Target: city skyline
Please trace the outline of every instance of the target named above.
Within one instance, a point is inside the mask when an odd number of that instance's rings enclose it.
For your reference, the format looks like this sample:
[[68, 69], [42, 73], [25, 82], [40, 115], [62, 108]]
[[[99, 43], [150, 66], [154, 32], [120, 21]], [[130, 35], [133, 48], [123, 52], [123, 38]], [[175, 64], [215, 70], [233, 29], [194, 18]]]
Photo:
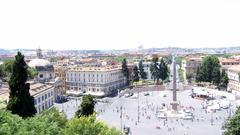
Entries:
[[239, 46], [240, 40], [240, 20], [238, 17], [240, 1], [234, 0], [211, 0], [213, 1], [206, 0], [196, 1], [188, 0], [176, 1], [178, 0], [166, 1], [113, 1], [106, 0], [102, 1], [73, 1], [69, 2], [61, 1], [44, 1], [38, 2], [26, 1], [16, 1], [12, 3], [8, 1], [0, 1], [0, 15], [1, 19], [0, 26], [0, 47], [4, 49], [35, 49], [39, 46], [43, 49], [66, 50], [105, 50], [134, 49], [141, 45], [145, 48], [159, 48], [170, 47], [193, 48], [207, 48], [226, 47]]

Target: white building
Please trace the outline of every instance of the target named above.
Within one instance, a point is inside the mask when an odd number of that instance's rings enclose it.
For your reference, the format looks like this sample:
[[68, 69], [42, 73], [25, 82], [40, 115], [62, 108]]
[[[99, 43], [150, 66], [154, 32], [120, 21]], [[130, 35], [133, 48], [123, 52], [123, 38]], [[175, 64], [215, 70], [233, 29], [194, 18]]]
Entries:
[[28, 67], [29, 66], [36, 69], [38, 72], [37, 78], [36, 76], [35, 78], [38, 83], [39, 82], [45, 82], [50, 80], [54, 78], [54, 68], [52, 64], [48, 61], [43, 59], [42, 51], [40, 48], [36, 50], [37, 58], [32, 60], [28, 63]]
[[[45, 110], [46, 110], [52, 107], [53, 106], [54, 98], [54, 89], [53, 85], [47, 85], [39, 83], [30, 83], [30, 93], [34, 98], [34, 103], [37, 113], [38, 114]], [[6, 102], [6, 104], [9, 100], [9, 89], [8, 85], [2, 85], [4, 86], [0, 87], [0, 100]]]
[[122, 73], [121, 66], [106, 66], [104, 67], [74, 67], [67, 70], [66, 74], [67, 94], [78, 95], [85, 93], [83, 94], [90, 94], [96, 96], [105, 96], [117, 92], [117, 88], [118, 90], [126, 85], [126, 80]]
[[238, 94], [236, 93], [240, 93], [240, 66], [238, 65], [234, 66], [233, 66], [229, 68], [228, 68], [227, 72], [229, 80], [228, 87], [228, 91], [233, 91], [231, 92]]
[[31, 60], [28, 64], [30, 67], [35, 68], [38, 72], [38, 74], [36, 78], [35, 77], [36, 81], [41, 82], [45, 82], [50, 80], [54, 78], [54, 70], [53, 66], [49, 61], [42, 59], [35, 59]]
[[38, 83], [36, 84], [31, 84], [30, 87], [30, 93], [32, 97], [33, 95], [34, 99], [34, 104], [38, 114], [45, 110], [47, 110], [53, 106], [54, 100], [54, 87], [51, 85], [46, 85]]

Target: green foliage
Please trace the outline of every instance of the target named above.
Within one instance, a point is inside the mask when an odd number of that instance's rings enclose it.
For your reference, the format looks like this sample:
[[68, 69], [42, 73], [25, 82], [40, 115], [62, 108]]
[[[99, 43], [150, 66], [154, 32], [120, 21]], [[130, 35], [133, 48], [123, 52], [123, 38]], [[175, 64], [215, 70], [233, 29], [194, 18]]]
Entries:
[[175, 60], [176, 64], [180, 66], [181, 69], [182, 67], [182, 57], [175, 57]]
[[225, 71], [226, 70], [223, 70], [221, 76], [220, 82], [218, 88], [219, 86], [219, 90], [220, 89], [226, 90], [229, 82], [228, 76]]
[[75, 116], [77, 117], [88, 116], [93, 114], [94, 112], [94, 107], [96, 103], [91, 95], [84, 95], [82, 98], [82, 102], [79, 109], [76, 111]]
[[219, 67], [214, 67], [213, 69], [212, 76], [212, 80], [213, 84], [217, 86], [218, 84], [219, 86], [221, 75], [220, 76], [220, 71]]
[[19, 128], [21, 124], [22, 118], [17, 115], [15, 115], [11, 114], [9, 111], [6, 111], [2, 109], [0, 109], [0, 134], [3, 135], [13, 135], [17, 133], [17, 131]]
[[139, 63], [139, 73], [142, 80], [148, 79], [147, 78], [147, 74], [144, 70], [142, 59]]
[[0, 79], [1, 77], [4, 81], [8, 81], [11, 75], [12, 70], [12, 66], [14, 62], [14, 60], [10, 59], [5, 61], [4, 62], [1, 66], [0, 64]]
[[239, 135], [240, 133], [240, 108], [238, 108], [236, 112], [233, 117], [232, 117], [225, 123], [224, 127], [226, 130], [224, 133], [224, 135]]
[[138, 82], [140, 78], [139, 79], [139, 74], [138, 67], [136, 66], [134, 66], [133, 71], [133, 82]]
[[96, 121], [96, 117], [94, 115], [92, 116], [86, 117], [74, 118], [70, 120], [67, 124], [65, 129], [64, 130], [64, 135], [122, 135], [122, 133], [118, 131], [114, 128], [110, 128], [106, 125], [103, 123], [99, 121]]
[[196, 81], [199, 82], [211, 82], [216, 85], [218, 85], [220, 81], [220, 68], [219, 61], [217, 57], [213, 55], [209, 56], [206, 56], [203, 60], [201, 67], [197, 69], [196, 77]]
[[157, 84], [159, 84], [159, 79], [161, 79], [163, 81], [167, 79], [169, 75], [169, 70], [164, 60], [162, 58], [159, 65], [157, 62], [158, 62], [158, 57], [153, 57], [152, 62], [150, 69], [151, 73], [153, 77], [155, 83], [155, 80], [157, 80]]
[[42, 112], [42, 114], [41, 114], [43, 117], [47, 117], [49, 122], [53, 122], [52, 121], [56, 122], [57, 125], [62, 128], [65, 126], [68, 120], [67, 121], [67, 117], [65, 113], [60, 113], [57, 109], [53, 107], [54, 108], [52, 108], [49, 110]]
[[31, 97], [29, 91], [30, 87], [30, 83], [26, 83], [28, 77], [27, 72], [27, 65], [24, 60], [24, 57], [19, 51], [15, 57], [15, 60], [12, 66], [12, 73], [9, 82], [10, 93], [9, 100], [7, 107], [7, 109], [11, 111], [13, 114], [17, 114], [22, 117], [28, 117], [33, 116], [36, 112], [36, 110], [34, 106], [34, 100], [32, 96]]
[[158, 57], [154, 57], [153, 56], [152, 61], [150, 68], [150, 71], [154, 80], [155, 83], [156, 79], [158, 84], [159, 78], [159, 74], [158, 65], [157, 61], [158, 63]]
[[38, 71], [34, 68], [30, 67], [29, 66], [27, 70], [28, 76], [28, 78], [32, 79], [36, 76], [38, 75]]
[[223, 57], [225, 58], [229, 58], [233, 55], [231, 54], [224, 54]]
[[161, 59], [159, 67], [159, 73], [160, 75], [159, 76], [162, 81], [163, 81], [168, 78], [169, 72], [168, 68], [164, 60], [162, 59]]
[[179, 80], [182, 82], [184, 82], [184, 77], [183, 70], [179, 68], [178, 71]]
[[122, 135], [122, 133], [114, 128], [110, 128], [105, 124], [99, 121], [97, 121], [95, 115], [91, 115], [87, 117], [74, 118], [68, 121], [66, 118], [65, 114], [60, 113], [54, 108], [52, 109], [47, 111], [40, 115], [38, 115], [34, 117], [30, 117], [26, 119], [23, 119], [17, 115], [13, 115], [8, 111], [4, 110], [0, 110], [0, 134], [3, 135], [79, 135]]
[[186, 74], [186, 78], [189, 83], [191, 83], [193, 78], [194, 78], [194, 74], [191, 72], [187, 73]]
[[125, 57], [122, 62], [122, 72], [125, 77], [126, 77], [127, 81], [127, 85], [129, 85], [129, 72], [127, 64], [127, 61]]
[[[1, 78], [5, 81], [9, 81], [10, 77], [12, 73], [12, 68], [15, 60], [14, 59], [10, 59], [5, 61], [4, 62], [1, 66], [0, 64], [0, 78]], [[35, 68], [27, 67], [27, 73], [29, 78], [32, 79], [38, 74], [37, 70]]]
[[163, 58], [164, 62], [168, 64], [172, 64], [172, 55], [167, 55], [169, 56], [164, 56]]

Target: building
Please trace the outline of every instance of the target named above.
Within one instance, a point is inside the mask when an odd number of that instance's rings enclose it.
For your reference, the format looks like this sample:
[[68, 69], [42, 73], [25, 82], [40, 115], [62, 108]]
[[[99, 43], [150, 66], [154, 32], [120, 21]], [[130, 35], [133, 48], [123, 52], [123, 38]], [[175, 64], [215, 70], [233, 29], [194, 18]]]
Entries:
[[239, 59], [227, 58], [219, 58], [219, 61], [221, 66], [232, 65], [240, 65], [240, 60]]
[[56, 77], [54, 81], [46, 83], [47, 84], [53, 85], [54, 87], [54, 101], [58, 103], [63, 101], [64, 100], [65, 100], [64, 94], [66, 94], [65, 91], [64, 86], [63, 88], [64, 84], [64, 81], [58, 77]]
[[61, 90], [62, 88], [64, 92], [62, 93], [66, 94], [66, 72], [68, 68], [66, 67], [68, 66], [58, 65], [54, 65], [54, 72], [55, 76], [54, 74], [55, 77], [60, 79], [61, 80], [63, 84]]
[[35, 78], [36, 81], [39, 82], [46, 82], [51, 80], [54, 79], [54, 69], [52, 64], [50, 64], [50, 62], [46, 60], [42, 59], [35, 59], [31, 60], [28, 64], [30, 67], [34, 68], [38, 71], [38, 75]]
[[[38, 83], [36, 83], [30, 82], [30, 95], [34, 97], [34, 104], [37, 111], [37, 114], [41, 113], [43, 111], [48, 109], [52, 107], [54, 102], [54, 87], [53, 85], [49, 85]], [[0, 89], [0, 101], [4, 101], [6, 104], [9, 100], [9, 88], [7, 84], [4, 84]]]
[[229, 68], [228, 68], [227, 72], [229, 80], [228, 86], [227, 90], [237, 94], [238, 92], [240, 95], [240, 66], [238, 65], [234, 66], [233, 66]]
[[117, 89], [123, 88], [126, 84], [126, 80], [122, 73], [121, 66], [117, 65], [119, 66], [114, 66], [94, 67], [73, 67], [67, 70], [66, 73], [67, 93], [68, 94], [77, 95], [86, 94], [90, 94], [94, 96], [100, 96], [100, 97], [109, 95], [117, 92]]
[[187, 73], [188, 74], [193, 74], [195, 75], [197, 71], [198, 67], [200, 67], [202, 62], [202, 57], [186, 57], [186, 58], [182, 60], [182, 67], [184, 75], [184, 79], [186, 80]]

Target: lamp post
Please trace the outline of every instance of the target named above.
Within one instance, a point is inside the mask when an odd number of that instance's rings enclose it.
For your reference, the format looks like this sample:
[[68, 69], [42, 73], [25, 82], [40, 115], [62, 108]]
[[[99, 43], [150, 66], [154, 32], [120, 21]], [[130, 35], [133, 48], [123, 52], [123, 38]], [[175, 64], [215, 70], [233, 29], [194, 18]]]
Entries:
[[140, 110], [139, 103], [139, 90], [138, 92], [138, 122], [140, 122], [140, 116], [139, 115], [140, 111], [139, 108]]

